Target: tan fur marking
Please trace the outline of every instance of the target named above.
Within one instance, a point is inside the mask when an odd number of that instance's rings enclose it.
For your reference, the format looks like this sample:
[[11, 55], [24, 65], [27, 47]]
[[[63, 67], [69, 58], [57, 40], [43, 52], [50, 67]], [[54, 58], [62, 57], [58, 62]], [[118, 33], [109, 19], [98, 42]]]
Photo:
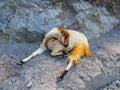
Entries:
[[[69, 44], [69, 33], [67, 31], [60, 27], [57, 27], [57, 29], [65, 38], [64, 42], [63, 43], [60, 39], [60, 43], [64, 45]], [[61, 36], [61, 38], [62, 38], [62, 37]]]
[[57, 27], [57, 30], [60, 32], [64, 30], [63, 28], [59, 27]]
[[51, 37], [46, 40], [45, 41], [45, 46], [46, 46], [48, 50], [50, 50], [48, 46], [48, 42], [52, 39], [53, 41], [58, 39], [54, 37]]

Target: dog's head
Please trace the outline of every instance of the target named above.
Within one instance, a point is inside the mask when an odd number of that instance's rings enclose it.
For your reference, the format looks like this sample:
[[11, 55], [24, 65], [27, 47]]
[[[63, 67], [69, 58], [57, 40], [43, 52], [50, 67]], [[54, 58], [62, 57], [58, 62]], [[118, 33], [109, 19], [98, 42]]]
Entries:
[[60, 39], [60, 43], [64, 45], [66, 48], [69, 44], [69, 33], [67, 31], [60, 27], [57, 27], [57, 29], [60, 33], [61, 35]]

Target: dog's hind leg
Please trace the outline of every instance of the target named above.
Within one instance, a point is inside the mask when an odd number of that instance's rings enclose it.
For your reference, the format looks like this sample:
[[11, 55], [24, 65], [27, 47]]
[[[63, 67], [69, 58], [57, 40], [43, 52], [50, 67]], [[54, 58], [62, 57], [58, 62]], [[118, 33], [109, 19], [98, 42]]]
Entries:
[[58, 81], [64, 78], [64, 77], [67, 73], [70, 68], [74, 66], [74, 65], [73, 61], [70, 61], [65, 69], [66, 70], [64, 70], [58, 74], [57, 78], [57, 82]]
[[21, 61], [23, 63], [27, 62], [28, 61], [32, 58], [38, 55], [39, 54], [40, 54], [47, 50], [46, 47], [45, 48], [42, 44], [40, 47], [41, 48], [39, 48], [35, 51], [29, 56]]

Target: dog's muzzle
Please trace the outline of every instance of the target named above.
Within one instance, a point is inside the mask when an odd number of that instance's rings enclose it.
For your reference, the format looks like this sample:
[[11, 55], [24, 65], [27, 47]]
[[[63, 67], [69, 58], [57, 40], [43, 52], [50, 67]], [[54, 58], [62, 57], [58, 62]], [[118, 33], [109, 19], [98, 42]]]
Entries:
[[68, 47], [68, 44], [63, 45], [66, 47]]

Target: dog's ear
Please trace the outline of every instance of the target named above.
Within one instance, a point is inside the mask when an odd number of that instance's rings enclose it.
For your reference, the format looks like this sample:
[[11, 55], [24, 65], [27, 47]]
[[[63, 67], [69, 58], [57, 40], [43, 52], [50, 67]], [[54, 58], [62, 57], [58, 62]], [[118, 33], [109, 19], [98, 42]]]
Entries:
[[58, 31], [63, 35], [67, 36], [68, 34], [68, 32], [62, 28], [61, 27], [57, 27]]
[[69, 42], [69, 33], [65, 30], [64, 29], [64, 34], [65, 38], [64, 42], [66, 47], [68, 46]]
[[58, 27], [58, 31], [61, 33], [65, 40], [63, 41], [65, 42], [61, 42], [67, 47], [69, 43], [69, 33], [67, 31], [60, 27]]
[[64, 32], [63, 33], [64, 29], [60, 27], [57, 27], [57, 29], [62, 35]]

